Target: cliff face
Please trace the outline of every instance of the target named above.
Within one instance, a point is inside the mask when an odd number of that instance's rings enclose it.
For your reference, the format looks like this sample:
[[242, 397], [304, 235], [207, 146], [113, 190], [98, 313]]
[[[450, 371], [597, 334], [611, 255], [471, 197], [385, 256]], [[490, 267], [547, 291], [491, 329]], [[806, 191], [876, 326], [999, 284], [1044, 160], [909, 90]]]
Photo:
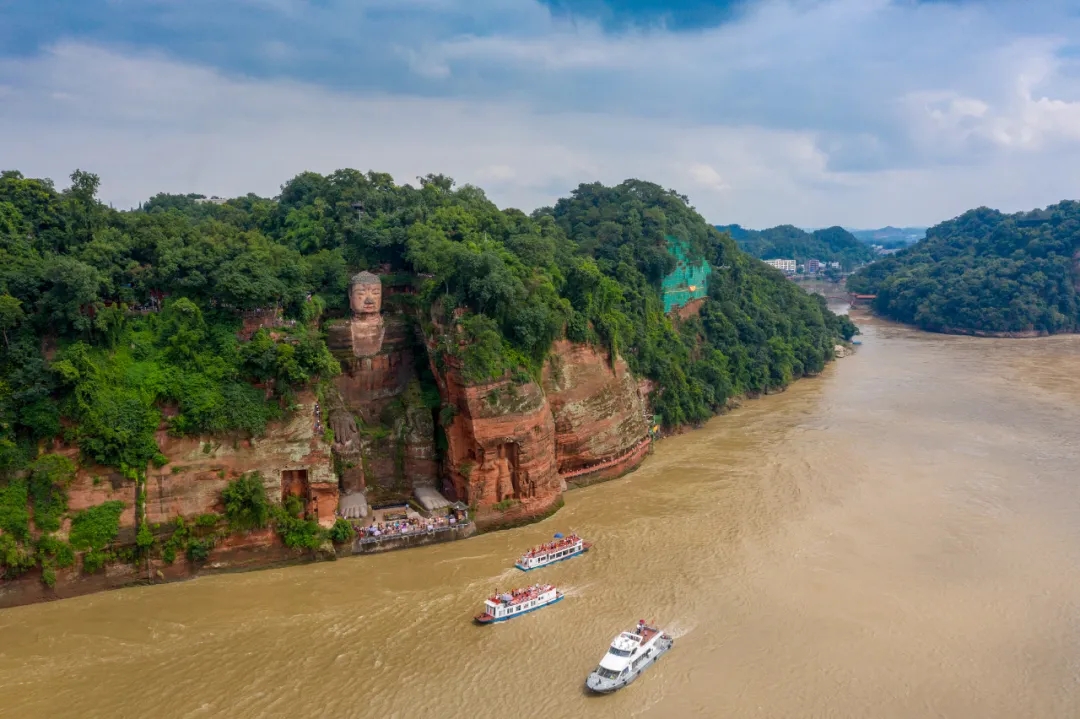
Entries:
[[522, 519], [551, 511], [569, 480], [596, 479], [618, 475], [636, 466], [643, 459], [648, 443], [648, 428], [636, 383], [623, 360], [618, 358], [612, 367], [607, 357], [592, 347], [563, 341], [557, 342], [543, 373], [542, 386], [530, 381], [519, 384], [508, 378], [472, 385], [463, 381], [453, 358], [443, 358], [447, 368], [438, 379], [444, 403], [453, 407], [454, 418], [446, 430], [449, 448], [446, 456], [447, 492], [456, 499], [478, 507], [491, 523]]
[[559, 499], [563, 486], [558, 474], [555, 452], [555, 428], [551, 411], [541, 388], [532, 381], [520, 385], [508, 378], [473, 386], [463, 382], [456, 367], [448, 360], [450, 367], [439, 379], [440, 389], [445, 403], [454, 408], [455, 414], [446, 431], [448, 446], [446, 457], [446, 488], [453, 498], [478, 507], [482, 513], [494, 510], [518, 519], [547, 512]]
[[543, 384], [553, 415], [555, 427], [555, 447], [559, 471], [564, 475], [575, 473], [619, 458], [632, 452], [647, 437], [649, 428], [636, 382], [623, 359], [619, 356], [612, 367], [607, 355], [589, 345], [575, 344], [563, 340], [556, 342], [543, 374]]
[[[308, 390], [297, 397], [300, 407], [288, 422], [269, 426], [266, 436], [250, 439], [172, 437], [162, 428], [157, 435], [158, 446], [170, 462], [161, 468], [150, 467], [147, 475], [146, 516], [151, 524], [170, 522], [178, 516], [192, 518], [202, 514], [221, 512], [220, 491], [232, 480], [251, 471], [260, 471], [270, 498], [280, 502], [286, 493], [300, 494], [322, 525], [332, 524], [337, 506], [338, 487], [329, 447], [315, 429], [315, 395]], [[82, 466], [68, 492], [70, 510], [80, 510], [111, 500], [124, 501], [125, 509], [120, 520], [122, 530], [134, 531], [135, 483], [110, 468]], [[70, 448], [63, 453], [76, 458], [77, 450]]]

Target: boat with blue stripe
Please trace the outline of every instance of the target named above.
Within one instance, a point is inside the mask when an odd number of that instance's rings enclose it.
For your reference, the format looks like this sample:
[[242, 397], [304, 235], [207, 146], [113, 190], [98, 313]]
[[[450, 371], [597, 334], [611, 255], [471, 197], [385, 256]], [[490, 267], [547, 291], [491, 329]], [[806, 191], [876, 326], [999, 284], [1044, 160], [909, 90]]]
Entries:
[[484, 613], [474, 618], [476, 622], [483, 625], [506, 621], [549, 605], [556, 603], [564, 598], [564, 593], [558, 590], [554, 585], [546, 584], [538, 584], [522, 588], [503, 593], [496, 592], [484, 602], [485, 609]]
[[520, 557], [514, 566], [523, 571], [529, 571], [580, 555], [592, 549], [592, 544], [584, 540], [575, 533], [565, 537], [557, 532], [554, 536], [555, 541], [534, 547]]

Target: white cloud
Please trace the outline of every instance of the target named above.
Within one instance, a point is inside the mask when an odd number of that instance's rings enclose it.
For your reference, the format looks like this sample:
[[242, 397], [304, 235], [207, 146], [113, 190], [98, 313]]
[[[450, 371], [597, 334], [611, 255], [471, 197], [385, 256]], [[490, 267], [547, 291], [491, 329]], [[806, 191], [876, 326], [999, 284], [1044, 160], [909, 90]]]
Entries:
[[703, 188], [717, 192], [730, 189], [730, 186], [714, 168], [708, 165], [702, 164], [693, 164], [688, 169], [689, 179], [695, 184]]
[[923, 97], [923, 106], [937, 108], [917, 131], [951, 137], [974, 121], [979, 132], [1006, 117], [1057, 141], [1053, 152], [1032, 145], [981, 155], [970, 163], [843, 173], [830, 168], [830, 140], [817, 131], [628, 116], [614, 112], [544, 112], [524, 103], [379, 96], [360, 97], [293, 82], [243, 79], [161, 57], [121, 54], [93, 46], [64, 43], [31, 60], [0, 61], [0, 86], [10, 88], [0, 109], [0, 164], [34, 176], [52, 176], [59, 186], [76, 166], [102, 175], [102, 198], [129, 207], [160, 191], [234, 195], [250, 192], [274, 196], [282, 183], [303, 170], [329, 172], [342, 167], [387, 171], [402, 183], [433, 171], [482, 186], [498, 204], [527, 210], [550, 203], [582, 182], [615, 183], [633, 176], [683, 191], [710, 221], [760, 227], [788, 222], [806, 226], [934, 223], [982, 203], [1012, 211], [1055, 202], [1080, 182], [1080, 148], [1068, 141], [1073, 104], [1032, 95], [1030, 105], [1011, 106], [961, 93]]

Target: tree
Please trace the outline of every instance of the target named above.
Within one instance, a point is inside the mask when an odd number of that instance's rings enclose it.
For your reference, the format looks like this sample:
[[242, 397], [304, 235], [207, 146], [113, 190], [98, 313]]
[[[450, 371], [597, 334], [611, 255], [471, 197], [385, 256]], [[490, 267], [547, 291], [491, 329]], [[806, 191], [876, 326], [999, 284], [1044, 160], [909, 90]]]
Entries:
[[25, 314], [21, 307], [21, 302], [7, 293], [0, 295], [0, 331], [3, 335], [6, 347], [10, 349], [10, 343], [8, 335], [8, 331], [17, 327], [25, 318]]

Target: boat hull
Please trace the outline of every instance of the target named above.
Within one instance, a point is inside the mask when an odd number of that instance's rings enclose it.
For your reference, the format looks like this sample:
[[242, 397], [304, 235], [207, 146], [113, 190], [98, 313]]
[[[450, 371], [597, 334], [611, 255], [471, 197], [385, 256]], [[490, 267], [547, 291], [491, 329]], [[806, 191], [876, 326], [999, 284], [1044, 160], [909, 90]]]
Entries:
[[579, 556], [587, 552], [591, 549], [591, 544], [586, 543], [581, 550], [560, 558], [532, 567], [525, 567], [520, 563], [516, 563], [515, 567], [521, 571], [526, 572], [541, 569], [563, 561], [565, 561]]
[[597, 694], [609, 694], [625, 687], [634, 681], [647, 669], [651, 666], [662, 656], [673, 647], [674, 638], [662, 638], [656, 641], [654, 653], [636, 669], [613, 679], [609, 679], [602, 677], [595, 671], [589, 675], [586, 681], [586, 688], [590, 691]]
[[564, 597], [564, 594], [560, 593], [555, 598], [548, 602], [514, 614], [498, 618], [491, 617], [490, 615], [481, 615], [474, 617], [474, 622], [481, 625], [487, 625], [509, 621], [550, 606], [561, 601]]

